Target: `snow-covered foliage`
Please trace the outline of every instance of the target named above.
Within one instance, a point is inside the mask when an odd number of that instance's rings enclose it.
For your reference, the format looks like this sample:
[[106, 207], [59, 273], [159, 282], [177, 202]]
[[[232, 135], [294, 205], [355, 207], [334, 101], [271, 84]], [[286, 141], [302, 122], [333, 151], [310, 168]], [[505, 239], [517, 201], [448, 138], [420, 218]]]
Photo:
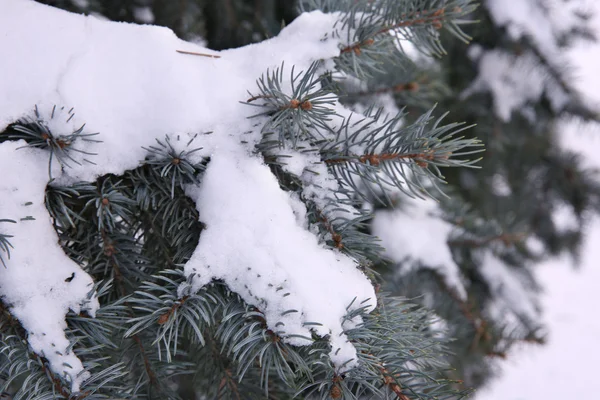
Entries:
[[[160, 146], [186, 158], [173, 157], [172, 164], [203, 165], [201, 183], [188, 183], [183, 189], [195, 204], [205, 228], [193, 255], [183, 268], [187, 280], [178, 293], [183, 299], [218, 279], [265, 315], [267, 328], [289, 345], [312, 344], [314, 336], [329, 338], [330, 358], [339, 374], [357, 366], [357, 352], [345, 332], [360, 328], [361, 318], [377, 306], [375, 291], [360, 262], [364, 259], [347, 249], [334, 224], [347, 220], [346, 229], [363, 216], [352, 202], [356, 196], [366, 199], [369, 185], [401, 185], [414, 192], [423, 179], [441, 180], [437, 166], [461, 166], [469, 162], [453, 158], [453, 151], [477, 143], [473, 140], [451, 139], [458, 125], [443, 126], [428, 113], [412, 125], [403, 125], [403, 114], [384, 116], [374, 111], [355, 118], [316, 77], [338, 68], [348, 75], [357, 65], [358, 46], [373, 44], [354, 31], [358, 24], [390, 22], [352, 14], [346, 21], [347, 36], [333, 33], [342, 13], [305, 12], [276, 37], [259, 44], [218, 53], [178, 39], [168, 28], [122, 24], [68, 13], [24, 0], [2, 0], [0, 7], [0, 50], [5, 56], [0, 67], [0, 130], [15, 129], [10, 139], [0, 144], [0, 216], [16, 220], [0, 224], [7, 267], [0, 272], [0, 296], [26, 330], [32, 351], [48, 360], [51, 370], [71, 384], [75, 393], [88, 376], [64, 334], [66, 313], [86, 313], [92, 318], [99, 307], [91, 277], [63, 253], [45, 206], [45, 186], [91, 182], [108, 174], [120, 175], [154, 159]], [[450, 31], [459, 32], [451, 17], [464, 11], [456, 6], [446, 14], [434, 9], [426, 20], [413, 16], [413, 26], [426, 22], [430, 26], [409, 31], [402, 24], [404, 35], [436, 53], [437, 31], [446, 17]], [[109, 234], [116, 217], [126, 219], [128, 200], [116, 191], [88, 201], [85, 208], [95, 207], [102, 237]], [[264, 160], [265, 155], [287, 158], [280, 166], [303, 184], [301, 194], [285, 191]], [[277, 131], [283, 155], [264, 138]], [[308, 222], [310, 214], [326, 226], [325, 233]], [[416, 176], [405, 171], [408, 162], [420, 171]], [[137, 17], [151, 22], [153, 16], [145, 12]], [[344, 184], [345, 164], [353, 165]], [[400, 7], [389, 14], [407, 15]], [[328, 144], [320, 149], [315, 146], [320, 140]], [[402, 167], [386, 167], [394, 160]]]
[[509, 40], [518, 43], [529, 43], [523, 49], [515, 51], [503, 49], [487, 49], [475, 44], [470, 47], [469, 54], [474, 63], [478, 64], [479, 76], [463, 94], [464, 98], [476, 92], [489, 92], [493, 95], [496, 114], [504, 121], [509, 121], [513, 112], [517, 112], [530, 119], [535, 119], [535, 111], [531, 105], [544, 96], [550, 101], [554, 111], [562, 112], [568, 104], [572, 89], [564, 80], [569, 67], [562, 50], [568, 43], [567, 39], [576, 36], [588, 39], [592, 36], [581, 2], [567, 2], [560, 0], [524, 0], [520, 1], [502, 0], [486, 0], [485, 4], [495, 25], [505, 28]]
[[[96, 142], [75, 141], [81, 152], [74, 152], [70, 168], [61, 168], [54, 159], [52, 178], [62, 182], [89, 181], [107, 173], [120, 174], [139, 165], [148, 155], [146, 149], [167, 134], [175, 146], [199, 147], [194, 157], [211, 159], [202, 184], [187, 191], [196, 202], [207, 228], [192, 259], [185, 267], [186, 274], [195, 276], [194, 287], [199, 288], [214, 278], [222, 279], [249, 303], [262, 306], [270, 327], [294, 343], [306, 343], [299, 336], [311, 337], [305, 322], [320, 322], [318, 333], [331, 335], [338, 366], [354, 358], [353, 349], [341, 335], [341, 321], [352, 301], [357, 307], [375, 303], [373, 287], [351, 258], [327, 249], [298, 221], [303, 219], [293, 212], [303, 206], [280, 189], [275, 178], [252, 150], [261, 137], [256, 127], [255, 109], [245, 104], [248, 89], [254, 87], [257, 76], [284, 63], [301, 71], [307, 69], [313, 61], [334, 56], [339, 52], [337, 39], [320, 40], [331, 32], [337, 15], [315, 12], [300, 17], [278, 37], [255, 46], [220, 53], [219, 58], [193, 57], [176, 53], [181, 50], [215, 54], [177, 39], [169, 30], [157, 27], [126, 25], [70, 14], [31, 2], [12, 0], [2, 2], [0, 50], [9, 56], [0, 68], [0, 130], [21, 118], [34, 118], [34, 106], [50, 115], [56, 104], [77, 107], [70, 122], [53, 120], [52, 132], [57, 136], [73, 132], [74, 121], [85, 121], [85, 132], [99, 132]], [[48, 357], [55, 372], [69, 374], [75, 392], [85, 375], [77, 376], [83, 369], [68, 351], [69, 344], [62, 333], [65, 313], [72, 308], [76, 313], [92, 294], [92, 279], [63, 254], [44, 208], [44, 188], [49, 181], [47, 152], [27, 148], [26, 142], [0, 144], [2, 168], [0, 214], [22, 219], [15, 224], [1, 225], [2, 232], [11, 235], [14, 248], [4, 270], [0, 271], [1, 295], [28, 331], [33, 350]], [[323, 279], [314, 280], [316, 270]], [[330, 282], [337, 282], [332, 293]]]

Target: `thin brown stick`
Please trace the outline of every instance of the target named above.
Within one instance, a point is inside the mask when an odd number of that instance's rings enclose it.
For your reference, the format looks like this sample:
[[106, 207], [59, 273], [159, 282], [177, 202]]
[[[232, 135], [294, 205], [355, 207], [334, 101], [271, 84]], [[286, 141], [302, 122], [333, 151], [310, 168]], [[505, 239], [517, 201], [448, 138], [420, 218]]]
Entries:
[[[236, 400], [240, 400], [241, 399], [238, 387], [236, 382], [232, 375], [230, 369], [225, 369], [225, 375], [221, 380], [219, 387], [219, 391], [221, 391], [226, 385], [232, 389], [234, 395]], [[218, 399], [220, 400], [221, 396], [219, 395]]]
[[324, 224], [326, 228], [331, 235], [336, 248], [341, 251], [344, 247], [344, 245], [342, 241], [343, 239], [341, 235], [337, 232], [336, 231], [328, 219], [323, 213], [321, 210], [318, 210], [318, 213], [320, 221]]
[[153, 386], [158, 384], [158, 380], [153, 370], [150, 362], [147, 356], [143, 345], [140, 338], [136, 335], [133, 335], [132, 337], [138, 346], [143, 359], [146, 372], [150, 380], [150, 384]]
[[419, 153], [412, 153], [404, 154], [394, 153], [372, 154], [357, 155], [350, 158], [334, 158], [325, 160], [325, 163], [330, 164], [335, 164], [351, 162], [359, 162], [363, 164], [369, 163], [370, 165], [377, 166], [382, 162], [395, 160], [410, 159], [414, 160], [419, 166], [423, 167], [427, 166], [427, 162], [432, 160], [436, 157], [432, 151], [426, 151]]
[[350, 93], [349, 96], [369, 96], [373, 95], [390, 93], [411, 92], [415, 92], [419, 90], [420, 86], [418, 82], [410, 82], [403, 84], [398, 84], [390, 87], [386, 87], [370, 91], [366, 91]]
[[411, 400], [402, 392], [402, 388], [396, 380], [388, 370], [382, 365], [379, 369], [383, 377], [383, 383], [387, 386], [395, 393], [399, 400]]
[[214, 55], [203, 53], [194, 52], [181, 50], [176, 50], [178, 53], [192, 55], [207, 57], [212, 58], [220, 58], [222, 57], [218, 55]]
[[174, 303], [168, 311], [160, 316], [158, 320], [158, 324], [161, 325], [165, 324], [170, 318], [185, 302], [189, 297], [190, 296], [183, 296], [183, 297]]

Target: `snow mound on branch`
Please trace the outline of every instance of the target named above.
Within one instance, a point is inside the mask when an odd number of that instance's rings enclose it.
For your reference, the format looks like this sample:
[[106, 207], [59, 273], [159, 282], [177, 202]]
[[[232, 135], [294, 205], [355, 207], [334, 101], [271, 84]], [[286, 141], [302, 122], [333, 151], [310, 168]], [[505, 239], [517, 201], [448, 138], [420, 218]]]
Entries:
[[373, 223], [373, 234], [381, 239], [385, 251], [384, 255], [392, 261], [402, 264], [398, 272], [402, 274], [408, 273], [420, 263], [424, 267], [434, 269], [444, 280], [446, 285], [453, 290], [462, 300], [466, 300], [467, 296], [460, 270], [454, 261], [447, 243], [449, 237], [453, 229], [452, 225], [444, 221], [438, 216], [439, 212], [435, 201], [431, 199], [407, 199], [401, 208], [390, 211], [376, 211]]
[[[371, 285], [365, 283], [365, 275], [356, 268], [356, 262], [343, 254], [325, 249], [318, 242], [317, 237], [298, 224], [294, 209], [305, 209], [304, 205], [280, 190], [277, 180], [267, 167], [255, 158], [240, 159], [235, 153], [221, 152], [211, 160], [200, 187], [188, 187], [188, 193], [196, 202], [202, 219], [208, 228], [201, 236], [199, 245], [185, 269], [187, 275], [197, 274], [194, 284], [198, 289], [215, 278], [222, 279], [248, 302], [255, 305], [265, 314], [270, 328], [288, 339], [291, 344], [302, 345], [311, 344], [311, 329], [323, 336], [331, 334], [332, 349], [331, 357], [338, 366], [356, 357], [355, 350], [342, 333], [341, 319], [355, 296], [355, 306], [361, 306], [361, 300], [370, 299], [369, 304], [375, 299]], [[318, 322], [323, 326], [303, 325], [307, 322]]]
[[46, 210], [44, 200], [49, 156], [46, 152], [26, 147], [25, 141], [3, 143], [0, 147], [0, 200], [0, 215], [9, 216], [18, 222], [1, 224], [3, 234], [13, 235], [10, 241], [14, 248], [5, 268], [0, 264], [0, 296], [28, 332], [28, 341], [33, 351], [47, 359], [52, 370], [65, 376], [72, 384], [73, 391], [78, 391], [81, 383], [89, 374], [83, 373], [83, 365], [70, 348], [70, 344], [63, 332], [66, 328], [64, 315], [70, 310], [76, 313], [86, 310], [92, 316], [98, 308], [98, 300], [90, 294], [94, 290], [92, 278], [69, 258], [57, 244], [58, 238]]
[[536, 292], [531, 290], [531, 285], [535, 284], [517, 268], [512, 268], [497, 257], [490, 251], [486, 251], [482, 253], [481, 262], [481, 272], [483, 277], [489, 285], [495, 299], [489, 306], [488, 312], [495, 321], [502, 321], [509, 326], [518, 326], [523, 323], [528, 324], [534, 323], [539, 320], [540, 315], [540, 311], [536, 296]]
[[[319, 335], [331, 334], [332, 360], [339, 366], [355, 356], [355, 351], [340, 332], [347, 305], [375, 307], [375, 296], [371, 283], [357, 268], [356, 262], [336, 251], [321, 246], [305, 226], [305, 206], [282, 191], [266, 166], [252, 152], [264, 120], [248, 118], [257, 110], [242, 103], [260, 75], [283, 64], [305, 71], [313, 61], [339, 55], [338, 40], [322, 38], [331, 31], [338, 16], [316, 12], [300, 16], [277, 37], [255, 45], [219, 53], [221, 59], [178, 54], [176, 50], [216, 53], [178, 39], [169, 29], [110, 22], [73, 14], [28, 1], [2, 0], [0, 7], [0, 50], [4, 57], [0, 67], [0, 131], [23, 116], [31, 116], [35, 104], [43, 111], [55, 106], [75, 107], [76, 119], [86, 123], [86, 132], [99, 132], [100, 143], [77, 142], [78, 149], [93, 153], [92, 162], [52, 171], [58, 182], [90, 181], [107, 173], [119, 174], [137, 167], [147, 154], [144, 149], [170, 134], [173, 144], [189, 143], [189, 148], [202, 148], [194, 157], [211, 157], [202, 185], [186, 189], [197, 203], [201, 220], [207, 224], [194, 257], [185, 268], [186, 275], [194, 273], [193, 285], [196, 289], [215, 278], [223, 279], [234, 291], [266, 313], [268, 325], [293, 344], [308, 343], [294, 335], [311, 336], [304, 322], [319, 322], [323, 326], [313, 327]], [[44, 189], [48, 181], [47, 152], [16, 148], [25, 144], [0, 143], [0, 218], [21, 218], [25, 201], [34, 202], [30, 212], [36, 220], [18, 223], [15, 227], [0, 226], [4, 233], [12, 234], [15, 247], [6, 270], [0, 272], [0, 294], [30, 334], [30, 343], [35, 352], [43, 356], [67, 347], [64, 316], [68, 309], [77, 310], [91, 288], [92, 279], [63, 254], [43, 205]], [[53, 372], [72, 374], [72, 390], [77, 391], [85, 378], [79, 361], [64, 351], [62, 357], [50, 360]], [[42, 323], [45, 336], [37, 340]], [[63, 134], [72, 132], [72, 127], [65, 125]], [[72, 368], [64, 367], [65, 356]], [[75, 272], [73, 282], [65, 282]], [[91, 313], [98, 303], [92, 302]]]
[[492, 93], [494, 101], [494, 107], [496, 115], [505, 121], [509, 121], [514, 110], [522, 110], [527, 107], [528, 103], [537, 100], [543, 94], [545, 87], [545, 79], [540, 73], [536, 60], [529, 56], [519, 57], [500, 50], [485, 51], [475, 44], [469, 50], [469, 55], [479, 63], [479, 74], [474, 82], [462, 94], [463, 99], [475, 93], [488, 91]]

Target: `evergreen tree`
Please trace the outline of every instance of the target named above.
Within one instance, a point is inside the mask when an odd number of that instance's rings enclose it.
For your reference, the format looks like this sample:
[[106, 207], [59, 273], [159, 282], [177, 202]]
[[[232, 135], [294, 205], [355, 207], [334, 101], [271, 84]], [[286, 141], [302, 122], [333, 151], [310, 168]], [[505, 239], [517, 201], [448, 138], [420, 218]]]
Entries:
[[[414, 81], [428, 98], [433, 91], [440, 102], [439, 109], [448, 110], [453, 119], [477, 125], [466, 133], [482, 140], [487, 149], [478, 169], [447, 170], [445, 175], [451, 186], [449, 199], [441, 201], [441, 212], [452, 227], [446, 241], [453, 260], [459, 268], [467, 295], [461, 299], [436, 274], [435, 257], [416, 259], [419, 268], [407, 268], [405, 260], [401, 271], [407, 271], [395, 277], [398, 292], [411, 298], [427, 293], [423, 301], [448, 323], [450, 335], [456, 339], [451, 345], [453, 356], [450, 362], [469, 387], [477, 387], [486, 382], [514, 343], [523, 342], [543, 344], [547, 333], [541, 321], [538, 294], [541, 289], [535, 279], [534, 270], [541, 261], [567, 253], [577, 262], [588, 217], [600, 209], [600, 189], [596, 171], [585, 167], [581, 155], [559, 146], [566, 121], [576, 120], [597, 123], [600, 115], [574, 88], [574, 75], [566, 59], [566, 52], [575, 42], [595, 39], [589, 24], [590, 16], [582, 2], [554, 1], [522, 1], [486, 0], [472, 15], [480, 22], [465, 28], [472, 39], [468, 47], [452, 39], [444, 40], [444, 47], [448, 53], [429, 74], [423, 74]], [[405, 90], [395, 94], [397, 100], [413, 106], [420, 104], [412, 103]], [[440, 91], [439, 79], [446, 85]], [[395, 242], [387, 240], [386, 248]]]
[[[129, 121], [147, 120], [150, 139], [126, 133], [99, 105], [98, 117], [110, 119], [104, 126], [90, 111], [88, 97], [80, 104], [59, 104], [29, 88], [33, 112], [0, 104], [0, 167], [7, 172], [22, 164], [26, 170], [0, 179], [0, 260], [7, 268], [0, 275], [3, 390], [15, 399], [72, 398], [354, 398], [455, 399], [484, 382], [490, 372], [490, 359], [503, 355], [515, 341], [542, 341], [533, 265], [549, 255], [578, 250], [585, 213], [598, 207], [598, 184], [576, 156], [557, 147], [557, 117], [567, 114], [595, 120], [596, 116], [575, 93], [559, 63], [559, 46], [568, 46], [572, 36], [589, 37], [583, 14], [574, 11], [572, 25], [554, 28], [551, 9], [539, 9], [554, 42], [538, 42], [535, 33], [497, 11], [500, 0], [487, 0], [477, 10], [469, 0], [324, 0], [299, 3], [284, 1], [48, 0], [39, 2], [119, 21], [166, 25], [182, 38], [219, 51], [274, 37], [301, 12], [322, 11], [300, 17], [269, 44], [221, 53], [221, 59], [210, 59], [237, 83], [252, 82], [245, 97], [204, 93], [200, 103], [229, 100], [236, 112], [224, 128], [203, 117], [193, 123], [155, 122], [148, 109]], [[22, 264], [41, 262], [32, 253], [52, 261], [46, 276], [53, 276], [38, 298], [7, 287], [24, 283], [16, 271]], [[200, 63], [220, 54], [207, 50], [198, 55], [161, 53], [165, 39], [155, 34], [145, 44], [155, 44], [157, 56], [183, 58], [203, 73], [219, 74]], [[51, 314], [57, 326], [42, 325], [39, 300], [52, 299], [51, 290], [69, 294]], [[47, 248], [57, 237], [42, 231], [46, 211], [67, 258], [26, 241], [44, 234]], [[557, 210], [566, 204], [577, 218], [565, 227], [556, 223]], [[505, 92], [498, 92], [497, 77], [490, 77], [489, 63], [500, 66]], [[19, 18], [17, 0], [7, 1], [0, 5]], [[465, 29], [475, 39], [469, 47], [460, 25], [477, 20]], [[92, 130], [71, 123], [76, 120], [72, 105]], [[481, 149], [477, 137], [487, 145], [482, 161], [473, 164]], [[252, 58], [274, 57], [256, 64], [270, 69], [257, 72]], [[88, 38], [83, 49], [105, 44]], [[38, 187], [17, 196], [14, 187]], [[107, 23], [98, 36], [118, 29]], [[198, 49], [179, 44], [181, 50], [196, 54]], [[268, 165], [269, 179], [255, 160]], [[59, 15], [50, 30], [64, 25]], [[28, 271], [31, 287], [40, 284]], [[7, 93], [15, 95], [15, 85], [7, 84]], [[320, 242], [310, 246], [306, 233]], [[222, 140], [224, 130], [236, 142]], [[410, 304], [420, 301], [429, 311]], [[119, 85], [98, 79], [98, 85]], [[28, 59], [15, 57], [16, 66]]]

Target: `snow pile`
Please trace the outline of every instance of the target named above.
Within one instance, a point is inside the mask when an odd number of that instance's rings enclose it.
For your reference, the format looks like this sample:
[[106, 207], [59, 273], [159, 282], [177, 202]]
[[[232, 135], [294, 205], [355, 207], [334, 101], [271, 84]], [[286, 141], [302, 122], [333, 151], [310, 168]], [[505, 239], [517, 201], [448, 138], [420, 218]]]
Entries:
[[[0, 52], [5, 56], [0, 66], [0, 131], [20, 118], [32, 115], [33, 106], [49, 111], [55, 105], [75, 108], [78, 120], [86, 123], [86, 132], [99, 132], [100, 143], [77, 142], [79, 149], [94, 153], [92, 162], [53, 171], [53, 177], [62, 182], [89, 181], [108, 173], [120, 174], [139, 165], [147, 155], [144, 149], [168, 134], [178, 146], [191, 141], [189, 148], [203, 148], [194, 155], [211, 159], [200, 187], [187, 187], [187, 194], [196, 201], [201, 220], [207, 225], [195, 254], [185, 268], [186, 275], [194, 274], [193, 287], [199, 288], [214, 278], [222, 279], [249, 303], [266, 312], [268, 326], [293, 344], [308, 343], [294, 335], [311, 336], [305, 322], [322, 323], [314, 329], [321, 335], [331, 334], [333, 360], [338, 366], [355, 357], [355, 350], [341, 335], [347, 305], [375, 307], [375, 296], [371, 283], [358, 269], [355, 261], [318, 243], [316, 237], [306, 229], [306, 206], [282, 191], [272, 173], [252, 151], [260, 136], [261, 119], [248, 119], [257, 110], [241, 103], [248, 98], [247, 91], [256, 88], [255, 80], [269, 68], [294, 65], [297, 71], [306, 70], [311, 62], [339, 55], [338, 39], [321, 40], [332, 30], [337, 16], [315, 12], [301, 16], [275, 38], [256, 45], [220, 52], [219, 59], [178, 54], [176, 50], [216, 53], [182, 41], [166, 28], [115, 23], [76, 15], [28, 1], [2, 0], [0, 7]], [[44, 188], [48, 181], [47, 153], [24, 148], [24, 142], [0, 144], [0, 217], [17, 219], [26, 214], [34, 216], [35, 220], [19, 222], [16, 226], [2, 229], [13, 236], [14, 249], [6, 270], [0, 272], [1, 296], [30, 333], [32, 349], [43, 355], [66, 348], [64, 313], [86, 301], [92, 280], [62, 253], [43, 204]], [[86, 375], [75, 376], [83, 367], [68, 352], [62, 351], [63, 357], [50, 360], [53, 371], [71, 375], [75, 392]], [[299, 172], [309, 165], [310, 158], [297, 158], [294, 170]], [[73, 131], [70, 126], [57, 124], [54, 134]], [[42, 324], [46, 337], [37, 339]], [[90, 312], [98, 305], [92, 300]], [[66, 357], [71, 368], [63, 366]]]
[[409, 273], [413, 268], [421, 266], [433, 269], [440, 274], [448, 287], [453, 289], [462, 300], [466, 300], [467, 296], [459, 268], [454, 261], [447, 242], [454, 227], [440, 218], [436, 202], [431, 199], [409, 199], [401, 208], [390, 211], [377, 211], [372, 226], [374, 235], [380, 238], [385, 249], [385, 256], [397, 263], [402, 264], [399, 273], [404, 274]]

